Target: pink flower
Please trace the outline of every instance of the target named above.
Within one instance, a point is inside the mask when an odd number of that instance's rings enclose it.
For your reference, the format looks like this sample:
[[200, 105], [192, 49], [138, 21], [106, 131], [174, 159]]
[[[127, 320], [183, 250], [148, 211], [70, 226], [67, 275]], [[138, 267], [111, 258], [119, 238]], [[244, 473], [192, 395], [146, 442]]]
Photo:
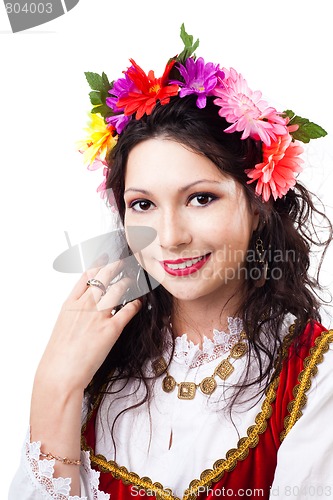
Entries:
[[113, 213], [117, 213], [117, 206], [114, 195], [112, 189], [107, 189], [106, 187], [106, 183], [109, 171], [108, 167], [104, 167], [103, 172], [104, 179], [103, 179], [102, 183], [98, 186], [97, 191], [102, 199], [107, 201], [109, 207]]
[[296, 183], [296, 173], [301, 172], [303, 160], [298, 156], [303, 153], [303, 149], [297, 141], [292, 142], [292, 138], [289, 133], [282, 136], [278, 137], [277, 141], [268, 146], [263, 143], [263, 162], [256, 165], [254, 169], [245, 170], [250, 180], [248, 184], [257, 181], [256, 190], [256, 194], [262, 197], [266, 203], [269, 199], [271, 194], [275, 200], [285, 195], [289, 189], [293, 187]]
[[108, 173], [108, 169], [107, 166], [104, 166], [103, 170], [103, 174], [104, 178], [102, 182], [97, 188], [97, 192], [99, 192], [102, 199], [106, 197], [106, 182]]
[[269, 107], [267, 102], [261, 99], [263, 94], [259, 91], [253, 91], [249, 88], [245, 79], [232, 68], [229, 70], [222, 68], [225, 75], [223, 82], [223, 88], [217, 87], [214, 93], [218, 98], [213, 102], [221, 107], [218, 114], [226, 119], [232, 125], [225, 130], [228, 134], [236, 131], [243, 132], [241, 139], [245, 139], [249, 136], [256, 140], [260, 140], [269, 147], [272, 140], [276, 141], [278, 136], [287, 134], [286, 119], [281, 116], [273, 107]]

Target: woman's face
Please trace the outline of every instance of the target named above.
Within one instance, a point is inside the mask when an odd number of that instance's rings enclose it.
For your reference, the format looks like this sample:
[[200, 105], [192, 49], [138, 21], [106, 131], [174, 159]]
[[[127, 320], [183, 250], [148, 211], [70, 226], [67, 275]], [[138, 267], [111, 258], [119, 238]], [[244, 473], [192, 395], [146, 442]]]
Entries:
[[148, 140], [136, 145], [129, 154], [125, 178], [125, 226], [148, 226], [157, 230], [157, 238], [141, 252], [140, 256], [136, 255], [142, 266], [176, 298], [180, 300], [196, 300], [210, 295], [226, 297], [244, 282], [243, 266], [251, 236], [258, 224], [258, 213], [250, 209], [249, 204], [240, 185], [230, 177], [220, 172], [213, 162], [172, 140], [158, 138]]

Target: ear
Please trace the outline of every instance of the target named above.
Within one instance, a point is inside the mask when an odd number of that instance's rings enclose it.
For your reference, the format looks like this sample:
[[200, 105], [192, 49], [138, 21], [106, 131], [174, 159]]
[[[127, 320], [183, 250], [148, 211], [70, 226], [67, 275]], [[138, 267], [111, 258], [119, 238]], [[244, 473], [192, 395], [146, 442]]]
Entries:
[[252, 230], [253, 232], [257, 230], [259, 225], [260, 217], [258, 208], [254, 208], [252, 218], [253, 216]]

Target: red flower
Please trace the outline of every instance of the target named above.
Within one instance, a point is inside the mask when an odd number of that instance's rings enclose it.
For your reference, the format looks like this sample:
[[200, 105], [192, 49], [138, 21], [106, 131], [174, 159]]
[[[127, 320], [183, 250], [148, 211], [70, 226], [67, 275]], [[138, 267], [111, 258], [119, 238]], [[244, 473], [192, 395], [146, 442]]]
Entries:
[[282, 136], [279, 136], [276, 142], [272, 142], [270, 146], [263, 145], [263, 162], [256, 165], [254, 169], [249, 169], [245, 171], [250, 179], [247, 184], [257, 181], [256, 190], [256, 195], [262, 195], [263, 200], [267, 202], [272, 194], [274, 200], [285, 195], [289, 189], [293, 187], [296, 183], [296, 174], [302, 170], [302, 166], [303, 160], [298, 156], [303, 153], [303, 149], [297, 141], [293, 142], [291, 137], [288, 133]]
[[128, 116], [136, 112], [136, 119], [140, 119], [146, 112], [147, 116], [151, 113], [157, 102], [158, 99], [162, 105], [169, 103], [170, 97], [178, 94], [178, 85], [167, 85], [168, 80], [168, 76], [175, 62], [168, 63], [161, 78], [155, 78], [154, 71], [149, 71], [148, 75], [137, 65], [133, 59], [129, 59], [132, 65], [126, 72], [127, 76], [132, 80], [136, 87], [137, 91], [131, 91], [126, 95], [121, 97], [117, 102], [117, 108], [124, 108], [124, 114]]

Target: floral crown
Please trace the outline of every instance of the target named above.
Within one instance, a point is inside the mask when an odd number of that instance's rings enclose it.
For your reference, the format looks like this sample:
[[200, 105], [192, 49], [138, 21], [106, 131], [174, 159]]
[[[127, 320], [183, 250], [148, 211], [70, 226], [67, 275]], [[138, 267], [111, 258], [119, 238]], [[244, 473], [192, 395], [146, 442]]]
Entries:
[[[196, 58], [194, 53], [199, 45], [199, 40], [193, 41], [193, 37], [187, 34], [183, 23], [179, 34], [185, 46], [182, 52], [168, 61], [162, 77], [156, 78], [154, 72], [150, 70], [147, 75], [134, 60], [130, 59], [131, 66], [123, 72], [124, 76], [110, 83], [105, 73], [100, 74], [89, 72], [84, 73], [92, 90], [89, 95], [92, 106], [89, 126], [86, 139], [78, 143], [79, 150], [84, 156], [84, 162], [91, 171], [104, 166], [103, 176], [107, 176], [106, 158], [131, 120], [139, 120], [145, 115], [150, 115], [158, 102], [162, 105], [167, 105], [172, 96], [184, 97], [193, 94], [197, 96], [196, 106], [201, 109], [206, 106], [207, 96], [214, 96], [218, 114], [231, 124], [224, 131], [225, 133], [242, 132], [241, 139], [251, 138], [262, 142], [262, 162], [245, 171], [249, 179], [248, 183], [256, 182], [255, 191], [266, 203], [272, 195], [275, 200], [282, 197], [296, 184], [296, 176], [302, 169], [303, 160], [299, 157], [303, 152], [300, 142], [307, 143], [312, 139], [326, 136], [326, 131], [318, 125], [297, 115], [291, 110], [279, 112], [263, 100], [261, 91], [253, 91], [249, 88], [245, 79], [234, 68], [227, 69], [211, 62], [206, 63], [202, 57]], [[105, 180], [96, 190], [105, 196]]]

